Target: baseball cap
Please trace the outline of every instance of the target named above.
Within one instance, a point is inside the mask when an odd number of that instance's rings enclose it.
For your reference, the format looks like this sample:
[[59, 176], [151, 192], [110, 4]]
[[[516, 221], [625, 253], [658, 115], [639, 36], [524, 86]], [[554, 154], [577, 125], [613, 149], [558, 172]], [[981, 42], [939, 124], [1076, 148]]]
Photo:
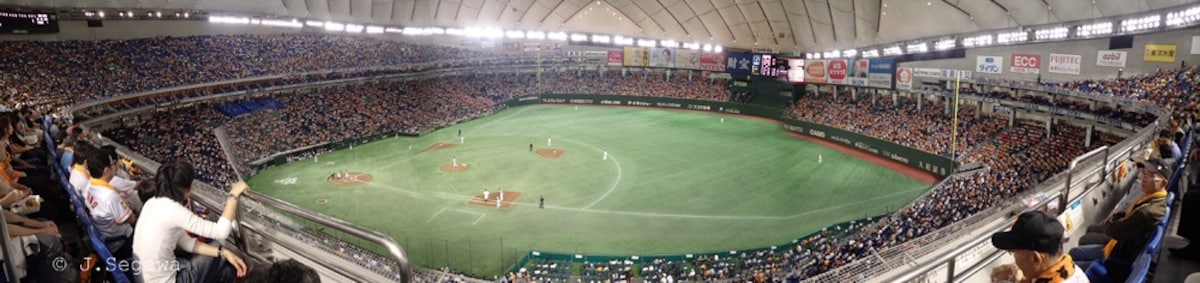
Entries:
[[1136, 163], [1137, 168], [1145, 168], [1150, 172], [1159, 174], [1165, 177], [1169, 177], [1172, 173], [1170, 166], [1163, 159], [1155, 157], [1151, 154], [1139, 154], [1131, 157], [1131, 160]]
[[1020, 214], [1017, 220], [1009, 231], [994, 233], [991, 239], [993, 246], [1002, 250], [1031, 250], [1051, 254], [1061, 252], [1064, 232], [1064, 226], [1052, 216], [1039, 211], [1030, 211]]

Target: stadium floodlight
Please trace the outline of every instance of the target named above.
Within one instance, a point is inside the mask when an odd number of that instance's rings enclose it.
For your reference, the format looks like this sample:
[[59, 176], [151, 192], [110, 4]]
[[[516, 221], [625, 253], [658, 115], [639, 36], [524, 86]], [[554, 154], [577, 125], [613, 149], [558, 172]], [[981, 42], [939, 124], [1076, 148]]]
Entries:
[[267, 19], [269, 20], [262, 20], [258, 23], [265, 26], [285, 27], [300, 28], [304, 26], [297, 21], [293, 21], [273, 20]]
[[536, 31], [526, 31], [526, 38], [529, 38], [529, 40], [546, 40], [546, 32]]
[[188, 12], [184, 12], [183, 14], [184, 18], [190, 18], [190, 14]]
[[699, 43], [693, 42], [691, 43], [684, 43], [682, 44], [682, 48], [690, 49], [693, 50], [697, 50], [701, 49], [701, 45]]
[[1005, 44], [1018, 43], [1027, 41], [1029, 37], [1029, 33], [1025, 31], [1015, 31], [1011, 32], [1004, 32], [997, 34], [996, 39], [997, 44]]
[[465, 30], [460, 28], [446, 28], [445, 30], [445, 34], [450, 35], [460, 36], [464, 36], [465, 34]]
[[661, 40], [659, 43], [660, 47], [669, 48], [677, 48], [679, 47], [678, 42], [677, 42], [673, 40]]
[[1151, 15], [1146, 17], [1122, 20], [1121, 23], [1122, 32], [1126, 33], [1135, 32], [1157, 28], [1161, 25], [1161, 15]]
[[955, 40], [953, 39], [944, 39], [936, 42], [935, 41], [934, 48], [936, 50], [946, 50], [950, 49], [955, 48]]
[[1056, 40], [1066, 38], [1069, 30], [1067, 27], [1057, 27], [1055, 28], [1043, 29], [1035, 31], [1035, 39], [1040, 41], [1043, 40]]
[[[546, 38], [550, 39], [551, 40], [562, 41], [566, 41], [568, 38], [568, 34], [564, 32], [551, 32], [546, 34]], [[586, 38], [586, 36], [583, 37]]]
[[425, 28], [423, 34], [426, 35], [442, 35], [446, 34], [446, 33], [445, 29], [438, 27], [428, 27], [430, 28]]
[[978, 36], [968, 37], [963, 39], [963, 46], [969, 48], [973, 47], [977, 47], [988, 46], [992, 44], [992, 35], [980, 35]]
[[345, 31], [347, 32], [356, 33], [362, 33], [365, 27], [362, 25], [356, 24], [347, 24], [345, 27]]
[[162, 13], [159, 11], [160, 12], [155, 12], [155, 16], [158, 18], [161, 18], [162, 17]]
[[345, 25], [341, 23], [334, 22], [330, 22], [326, 21], [324, 25], [325, 30], [330, 31], [344, 31], [345, 29]]
[[722, 53], [723, 51], [723, 47], [719, 45], [717, 45], [713, 47], [713, 52], [716, 53]]
[[836, 50], [830, 50], [832, 51], [827, 51], [823, 53], [823, 57], [825, 58], [832, 59], [840, 58], [841, 56], [840, 51]]
[[591, 42], [594, 43], [611, 44], [610, 37], [605, 35], [592, 35], [591, 38]]
[[710, 44], [704, 44], [703, 46], [702, 44], [701, 50], [705, 52], [712, 52], [713, 50], [713, 46]]
[[324, 26], [324, 22], [319, 21], [307, 20], [306, 22], [305, 20], [305, 25], [308, 26], [318, 27], [322, 27]]
[[423, 28], [413, 27], [406, 27], [405, 29], [404, 27], [402, 34], [405, 35], [412, 36], [423, 35], [425, 30]]
[[385, 27], [384, 32], [389, 33], [403, 33], [404, 29], [402, 28]]
[[505, 32], [506, 37], [508, 38], [517, 39], [521, 39], [525, 38], [525, 32], [517, 30], [510, 30]]
[[891, 56], [902, 55], [903, 51], [900, 46], [896, 45], [898, 46], [894, 46], [888, 47], [883, 49], [883, 55], [886, 56]]
[[642, 47], [652, 48], [656, 46], [656, 44], [655, 40], [645, 39], [638, 39], [637, 42], [637, 46]]
[[1193, 7], [1187, 9], [1167, 14], [1167, 18], [1166, 22], [1167, 26], [1171, 27], [1180, 26], [1188, 26], [1194, 24], [1200, 17], [1200, 7]]
[[104, 11], [98, 11], [97, 13], [98, 17], [103, 18], [105, 17], [105, 15]]
[[1113, 33], [1113, 22], [1099, 22], [1101, 23], [1096, 23], [1078, 26], [1076, 30], [1076, 35], [1080, 37], [1086, 37], [1106, 35]]
[[366, 29], [366, 33], [369, 34], [381, 34], [385, 32], [385, 31], [384, 27], [378, 26], [367, 26]]
[[570, 35], [570, 41], [575, 42], [586, 41], [589, 37], [585, 34], [575, 33]]
[[923, 53], [928, 51], [928, 47], [927, 43], [923, 42], [918, 42], [920, 43], [911, 44], [907, 45], [906, 48], [907, 52], [911, 54], [914, 53]]
[[858, 56], [857, 50], [853, 49], [846, 49], [848, 50], [843, 50], [841, 53], [843, 57], [850, 58], [852, 58]]
[[879, 51], [878, 49], [870, 49], [862, 52], [862, 57], [865, 58], [875, 58], [880, 56]]
[[627, 46], [634, 45], [634, 39], [621, 36], [615, 36], [613, 40], [614, 44], [619, 45]]
[[236, 17], [214, 16], [210, 16], [207, 20], [211, 23], [218, 23], [241, 24], [250, 24], [251, 22], [250, 18], [242, 17]]

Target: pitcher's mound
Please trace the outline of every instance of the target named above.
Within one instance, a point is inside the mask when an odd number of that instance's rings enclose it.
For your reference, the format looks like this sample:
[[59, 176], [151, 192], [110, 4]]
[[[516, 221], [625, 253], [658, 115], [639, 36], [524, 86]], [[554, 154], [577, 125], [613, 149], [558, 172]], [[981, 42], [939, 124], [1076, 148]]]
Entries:
[[348, 172], [341, 176], [336, 173], [332, 174], [327, 178], [327, 182], [333, 185], [340, 186], [348, 186], [364, 184], [369, 182], [373, 180], [373, 176], [369, 174], [362, 172]]
[[450, 163], [444, 164], [440, 167], [441, 171], [446, 172], [459, 172], [464, 171], [470, 168], [470, 165], [466, 163], [460, 162], [458, 162], [456, 167], [454, 164]]
[[427, 152], [432, 151], [449, 148], [456, 146], [458, 144], [442, 143], [437, 143], [423, 150], [423, 152]]
[[[488, 199], [485, 204], [482, 194], [477, 195], [469, 201], [470, 204], [479, 205], [490, 207], [495, 207], [499, 196], [497, 192], [491, 192]], [[521, 192], [511, 191], [504, 191], [504, 198], [505, 198], [501, 204], [501, 208], [507, 208], [511, 206], [522, 194]]]
[[565, 152], [565, 150], [561, 149], [538, 149], [537, 148], [536, 153], [543, 157], [547, 158], [556, 159], [561, 157]]

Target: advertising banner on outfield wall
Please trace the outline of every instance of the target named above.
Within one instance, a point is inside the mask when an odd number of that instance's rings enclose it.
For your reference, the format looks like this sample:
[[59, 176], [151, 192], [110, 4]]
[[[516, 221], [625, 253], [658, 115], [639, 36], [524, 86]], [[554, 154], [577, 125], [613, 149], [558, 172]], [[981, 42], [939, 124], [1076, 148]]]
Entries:
[[650, 55], [650, 60], [649, 67], [659, 67], [674, 68], [676, 64], [676, 52], [674, 48], [648, 48]]
[[649, 60], [649, 50], [645, 48], [635, 47], [625, 47], [623, 57], [624, 62], [624, 66], [637, 67], [643, 67], [648, 66]]
[[806, 60], [805, 69], [804, 67], [805, 75], [804, 82], [813, 83], [828, 83], [828, 76], [826, 64], [825, 60], [811, 60]]
[[1081, 55], [1051, 53], [1049, 56], [1049, 62], [1048, 71], [1051, 73], [1072, 74], [1076, 75], [1080, 74], [1081, 63], [1082, 59]]
[[847, 84], [847, 79], [849, 75], [849, 66], [846, 59], [829, 59], [826, 64], [826, 71], [828, 78], [828, 82], [831, 84], [838, 84], [842, 85]]
[[1013, 54], [1011, 58], [1010, 68], [1010, 72], [1017, 73], [1026, 73], [1037, 74], [1040, 72], [1041, 62], [1041, 55], [1025, 54]]
[[913, 68], [913, 76], [916, 77], [931, 78], [951, 80], [955, 79], [956, 75], [960, 75], [962, 79], [972, 79], [972, 71], [932, 68]]
[[896, 68], [896, 76], [895, 74], [896, 82], [896, 88], [903, 90], [911, 90], [913, 82], [913, 68], [900, 67], [902, 68]]
[[725, 69], [725, 58], [726, 58], [724, 53], [700, 53], [699, 61], [698, 65], [698, 69], [702, 70], [723, 72]]
[[675, 60], [675, 68], [692, 69], [700, 69], [699, 63], [700, 59], [701, 53], [700, 51], [685, 49], [675, 49], [676, 53]]
[[805, 70], [806, 64], [805, 59], [797, 58], [788, 58], [787, 61], [789, 68], [787, 75], [787, 81], [794, 83], [804, 83], [807, 73]]
[[607, 59], [608, 65], [613, 66], [619, 66], [623, 65], [623, 51], [607, 51]]
[[1125, 51], [1105, 50], [1097, 51], [1097, 58], [1096, 65], [1104, 67], [1126, 67], [1127, 54]]
[[1144, 61], [1151, 62], [1161, 62], [1172, 63], [1175, 61], [1177, 45], [1173, 44], [1146, 44], [1145, 46]]
[[752, 62], [753, 54], [743, 53], [728, 53], [726, 58], [725, 71], [732, 74], [736, 74], [747, 75], [751, 73], [752, 67]]
[[872, 87], [887, 88], [892, 88], [892, 77], [895, 67], [893, 59], [870, 59], [868, 69], [868, 85]]
[[977, 62], [975, 72], [984, 73], [989, 73], [998, 74], [1002, 73], [1003, 58], [999, 56], [977, 56]]

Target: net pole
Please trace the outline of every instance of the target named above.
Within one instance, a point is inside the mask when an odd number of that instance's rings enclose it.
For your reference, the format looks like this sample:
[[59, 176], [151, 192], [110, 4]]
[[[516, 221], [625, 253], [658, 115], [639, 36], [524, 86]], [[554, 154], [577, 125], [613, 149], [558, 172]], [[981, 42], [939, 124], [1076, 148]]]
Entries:
[[953, 104], [953, 109], [951, 141], [951, 172], [953, 172], [957, 169], [955, 164], [957, 159], [957, 138], [958, 118], [959, 102], [960, 92], [961, 76], [962, 76], [961, 72], [956, 72], [955, 79], [955, 84]]

